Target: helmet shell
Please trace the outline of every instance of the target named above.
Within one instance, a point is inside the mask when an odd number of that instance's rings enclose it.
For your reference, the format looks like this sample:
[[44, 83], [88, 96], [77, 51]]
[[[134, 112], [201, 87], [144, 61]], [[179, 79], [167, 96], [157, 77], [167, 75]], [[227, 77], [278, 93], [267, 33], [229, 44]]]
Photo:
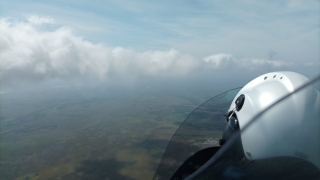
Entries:
[[[246, 127], [253, 117], [286, 95], [294, 91], [309, 81], [307, 77], [294, 72], [273, 72], [259, 76], [250, 82], [241, 89], [234, 99], [228, 111], [234, 110], [236, 100], [241, 94], [245, 95], [245, 100], [242, 109], [235, 112], [237, 116], [241, 133], [241, 138], [244, 154], [250, 160], [282, 156], [293, 156], [303, 158], [311, 162], [320, 168], [320, 144], [320, 137], [319, 130], [320, 126], [319, 109], [320, 96], [318, 91], [311, 87], [305, 88], [298, 92], [291, 95], [291, 97], [286, 99], [270, 109], [256, 119], [250, 126]], [[313, 114], [309, 112], [318, 112]]]

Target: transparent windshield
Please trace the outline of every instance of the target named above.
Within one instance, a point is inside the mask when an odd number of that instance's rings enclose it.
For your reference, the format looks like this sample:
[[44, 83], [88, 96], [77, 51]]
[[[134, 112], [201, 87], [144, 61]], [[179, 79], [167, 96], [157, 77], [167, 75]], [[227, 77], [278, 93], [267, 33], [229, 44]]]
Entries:
[[170, 179], [175, 172], [184, 161], [193, 154], [198, 151], [205, 148], [209, 147], [218, 146], [224, 129], [226, 124], [226, 119], [225, 115], [232, 101], [241, 88], [237, 88], [221, 94], [209, 100], [201, 105], [192, 112], [185, 120], [180, 126], [172, 138], [166, 149], [157, 169], [154, 179]]

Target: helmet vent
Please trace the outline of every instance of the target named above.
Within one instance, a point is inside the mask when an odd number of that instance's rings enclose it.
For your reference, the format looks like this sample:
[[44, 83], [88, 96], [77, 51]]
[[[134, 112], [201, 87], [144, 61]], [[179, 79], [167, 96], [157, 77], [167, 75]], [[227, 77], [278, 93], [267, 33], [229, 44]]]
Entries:
[[267, 79], [267, 75], [264, 79], [265, 81]]
[[277, 76], [275, 75], [272, 77], [275, 78]]
[[282, 79], [282, 78], [283, 77], [279, 78]]
[[236, 106], [236, 110], [239, 111], [240, 111], [244, 103], [245, 99], [245, 95], [243, 94], [241, 94], [236, 100], [235, 102]]

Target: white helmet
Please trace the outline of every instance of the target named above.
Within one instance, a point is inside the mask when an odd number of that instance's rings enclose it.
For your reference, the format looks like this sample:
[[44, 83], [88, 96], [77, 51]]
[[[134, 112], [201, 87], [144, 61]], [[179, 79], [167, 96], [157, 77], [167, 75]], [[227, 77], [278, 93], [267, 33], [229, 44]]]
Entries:
[[259, 117], [254, 122], [250, 122], [257, 114], [290, 93], [296, 90], [309, 81], [305, 76], [292, 72], [272, 72], [260, 76], [251, 81], [240, 90], [234, 99], [228, 111], [228, 117], [229, 125], [233, 131], [239, 129], [241, 132], [241, 139], [243, 151], [247, 159], [252, 160], [283, 156], [291, 156], [305, 159], [320, 168], [320, 136], [319, 132], [320, 124], [320, 116], [318, 112], [320, 101], [320, 93], [312, 87], [305, 88], [298, 92], [292, 95], [293, 97], [278, 103], [276, 107]]

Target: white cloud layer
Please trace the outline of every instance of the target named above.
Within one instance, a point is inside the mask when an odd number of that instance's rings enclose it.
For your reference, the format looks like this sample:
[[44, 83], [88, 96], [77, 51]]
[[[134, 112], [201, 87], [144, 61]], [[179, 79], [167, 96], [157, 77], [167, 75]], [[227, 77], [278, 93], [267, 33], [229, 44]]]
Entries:
[[51, 79], [63, 79], [92, 77], [102, 80], [113, 77], [128, 78], [139, 78], [161, 76], [182, 76], [192, 72], [215, 71], [230, 69], [246, 69], [254, 71], [256, 69], [267, 68], [271, 70], [277, 68], [290, 67], [295, 64], [286, 62], [247, 58], [238, 58], [228, 54], [217, 54], [209, 56], [199, 60], [192, 56], [173, 49], [165, 51], [154, 51], [138, 52], [134, 50], [120, 47], [111, 47], [101, 44], [93, 44], [74, 34], [69, 28], [61, 27], [52, 31], [41, 31], [36, 25], [47, 23], [54, 23], [54, 19], [33, 16], [28, 18], [28, 22], [14, 22], [4, 18], [0, 18], [0, 27], [1, 31], [0, 42], [0, 81], [5, 84], [34, 81], [41, 81]]
[[226, 69], [233, 68], [231, 69], [238, 68], [252, 70], [263, 67], [266, 68], [266, 67], [273, 68], [278, 68], [289, 67], [293, 65], [293, 62], [276, 61], [260, 59], [246, 58], [237, 58], [229, 54], [223, 54], [219, 54], [211, 55], [211, 56], [204, 58], [204, 61], [209, 64], [210, 67], [214, 69]]
[[27, 18], [28, 22], [35, 25], [48, 24], [56, 24], [55, 20], [53, 18], [47, 17], [41, 17], [34, 15], [32, 15]]

